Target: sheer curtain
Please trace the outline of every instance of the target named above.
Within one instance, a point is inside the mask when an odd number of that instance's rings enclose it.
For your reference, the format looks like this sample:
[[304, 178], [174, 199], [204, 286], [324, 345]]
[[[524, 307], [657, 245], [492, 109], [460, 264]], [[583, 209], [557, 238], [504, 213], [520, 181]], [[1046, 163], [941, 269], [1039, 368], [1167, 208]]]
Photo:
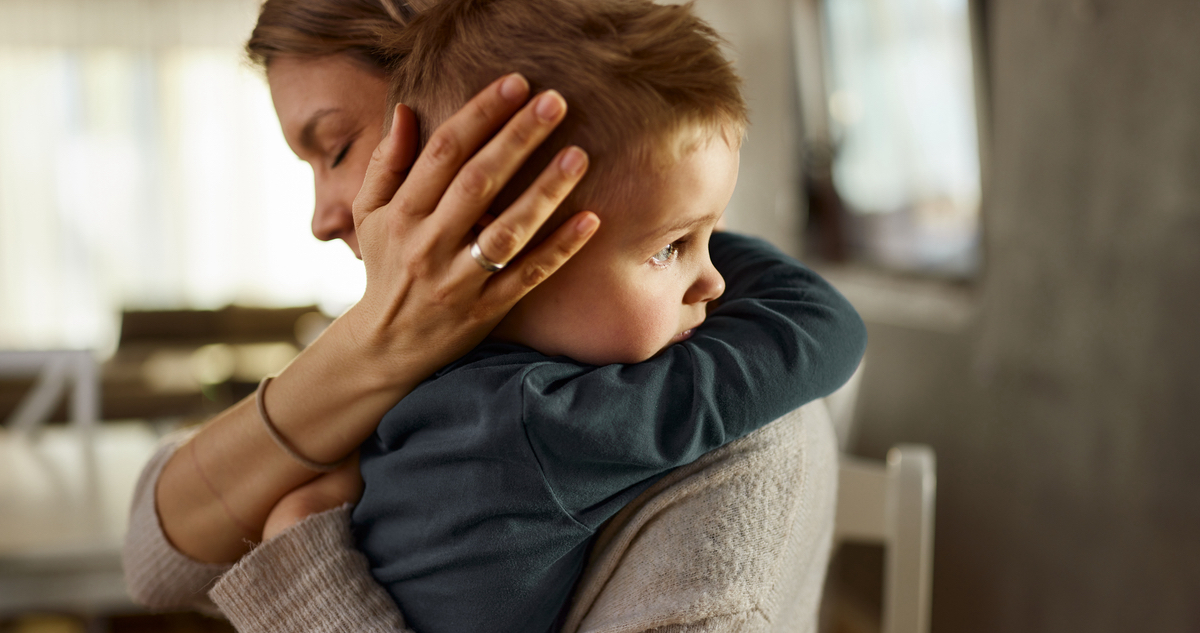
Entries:
[[274, 116], [264, 78], [244, 61], [241, 45], [255, 21], [255, 0], [0, 0], [0, 348], [115, 348], [122, 308], [216, 308], [232, 303], [263, 306], [319, 304], [334, 313], [356, 300], [363, 289], [362, 268], [343, 244], [320, 244], [309, 233], [312, 193], [311, 171], [287, 149]]

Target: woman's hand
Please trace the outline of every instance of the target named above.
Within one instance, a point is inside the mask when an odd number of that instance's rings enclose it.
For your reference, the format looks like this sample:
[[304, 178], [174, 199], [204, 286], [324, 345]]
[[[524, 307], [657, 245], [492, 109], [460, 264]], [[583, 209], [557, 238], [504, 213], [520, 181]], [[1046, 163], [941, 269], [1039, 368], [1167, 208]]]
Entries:
[[[410, 351], [412, 342], [439, 348], [440, 354], [403, 355], [396, 360], [405, 364], [420, 363], [431, 373], [480, 342], [520, 298], [560, 267], [595, 231], [600, 220], [590, 211], [577, 214], [527, 254], [512, 262], [586, 171], [587, 155], [576, 146], [562, 150], [529, 189], [475, 237], [474, 231], [495, 196], [528, 156], [566, 115], [566, 101], [555, 91], [541, 93], [524, 106], [529, 84], [516, 74], [499, 79], [433, 133], [423, 153], [409, 169], [417, 128], [411, 109], [397, 105], [390, 132], [375, 152], [354, 206], [355, 227], [367, 271], [367, 289], [356, 311], [366, 312], [381, 349]], [[487, 260], [509, 264], [500, 272], [489, 272], [468, 252], [474, 240]], [[508, 124], [479, 153], [471, 155], [491, 135], [492, 123], [512, 116]]]

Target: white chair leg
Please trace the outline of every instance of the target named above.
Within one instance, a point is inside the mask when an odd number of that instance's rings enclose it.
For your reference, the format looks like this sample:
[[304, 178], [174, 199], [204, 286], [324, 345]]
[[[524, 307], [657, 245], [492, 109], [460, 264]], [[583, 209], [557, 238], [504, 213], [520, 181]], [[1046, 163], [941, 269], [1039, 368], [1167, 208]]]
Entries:
[[60, 401], [65, 390], [69, 374], [73, 373], [70, 361], [66, 356], [50, 355], [45, 360], [34, 386], [14, 411], [6, 422], [7, 426], [18, 434], [29, 434], [50, 416], [54, 408]]
[[75, 381], [74, 389], [70, 403], [70, 418], [76, 424], [79, 431], [85, 436], [90, 437], [100, 418], [100, 378], [97, 363], [91, 353], [86, 351], [73, 352], [74, 377]]
[[54, 409], [62, 399], [69, 383], [73, 387], [68, 403], [69, 417], [83, 437], [89, 437], [100, 419], [100, 389], [98, 365], [89, 351], [57, 351], [0, 352], [0, 376], [37, 376], [34, 385], [4, 423], [17, 435], [30, 435], [52, 415]]
[[927, 446], [901, 444], [890, 450], [887, 457], [889, 481], [888, 507], [887, 511], [894, 546], [886, 547], [883, 622], [882, 633], [928, 633], [931, 596], [934, 505], [936, 490], [935, 459], [933, 451]]

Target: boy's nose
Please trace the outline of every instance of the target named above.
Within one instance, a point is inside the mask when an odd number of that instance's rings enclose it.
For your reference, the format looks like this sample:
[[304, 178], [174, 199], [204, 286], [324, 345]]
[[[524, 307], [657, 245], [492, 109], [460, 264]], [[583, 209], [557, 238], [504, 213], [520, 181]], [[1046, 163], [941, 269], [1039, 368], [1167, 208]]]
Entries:
[[723, 278], [710, 261], [706, 260], [700, 273], [685, 295], [684, 302], [690, 304], [714, 301], [722, 295], [725, 289], [725, 282]]

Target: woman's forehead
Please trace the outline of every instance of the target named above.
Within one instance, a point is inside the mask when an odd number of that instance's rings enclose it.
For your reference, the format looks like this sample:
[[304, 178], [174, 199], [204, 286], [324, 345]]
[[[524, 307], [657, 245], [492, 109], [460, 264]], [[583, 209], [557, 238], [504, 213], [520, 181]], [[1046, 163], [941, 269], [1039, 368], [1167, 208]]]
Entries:
[[385, 104], [387, 85], [383, 76], [368, 70], [347, 56], [333, 56], [314, 58], [291, 56], [281, 56], [272, 60], [266, 73], [273, 102], [285, 134], [298, 141], [303, 131], [318, 119], [334, 112], [353, 117], [369, 116], [373, 118], [382, 114]]

